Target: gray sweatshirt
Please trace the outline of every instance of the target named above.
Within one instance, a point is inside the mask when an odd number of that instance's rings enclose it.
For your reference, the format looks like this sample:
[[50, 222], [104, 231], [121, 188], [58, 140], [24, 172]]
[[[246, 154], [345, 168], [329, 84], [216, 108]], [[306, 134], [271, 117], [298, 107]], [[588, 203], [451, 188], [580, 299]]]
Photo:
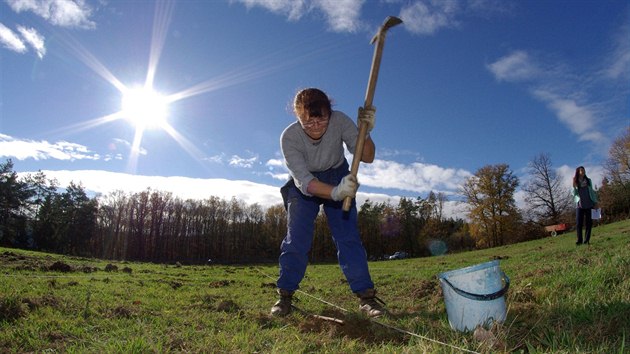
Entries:
[[315, 141], [306, 134], [297, 120], [285, 129], [281, 135], [281, 148], [286, 165], [298, 189], [306, 196], [312, 196], [307, 191], [308, 184], [315, 178], [311, 172], [319, 172], [338, 167], [345, 161], [343, 145], [344, 142], [349, 151], [354, 154], [358, 130], [357, 126], [354, 121], [342, 112], [334, 110], [331, 115], [327, 130], [320, 140]]

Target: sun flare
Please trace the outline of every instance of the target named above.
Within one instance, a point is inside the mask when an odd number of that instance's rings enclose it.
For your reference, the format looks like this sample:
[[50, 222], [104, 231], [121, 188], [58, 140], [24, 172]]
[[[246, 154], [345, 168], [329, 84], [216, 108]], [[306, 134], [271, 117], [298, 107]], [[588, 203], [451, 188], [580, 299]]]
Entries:
[[166, 98], [151, 88], [143, 87], [126, 90], [123, 95], [121, 104], [122, 108], [121, 112], [124, 117], [135, 125], [138, 129], [153, 128], [163, 128], [166, 124], [169, 112], [168, 107], [169, 102]]
[[[146, 154], [146, 150], [142, 146], [142, 141], [147, 130], [159, 129], [169, 135], [187, 152], [198, 161], [203, 161], [205, 155], [190, 141], [173, 126], [169, 120], [177, 112], [172, 112], [170, 105], [174, 102], [193, 96], [216, 90], [221, 87], [217, 82], [221, 83], [227, 81], [223, 78], [219, 80], [210, 80], [193, 86], [180, 92], [168, 95], [164, 95], [154, 90], [153, 85], [157, 68], [168, 30], [175, 3], [169, 0], [155, 2], [155, 18], [153, 35], [150, 40], [151, 50], [145, 82], [131, 86], [127, 86], [118, 78], [97, 58], [90, 52], [74, 41], [68, 40], [64, 42], [75, 55], [98, 75], [117, 89], [120, 94], [119, 109], [113, 113], [71, 126], [73, 130], [79, 131], [94, 128], [103, 124], [119, 120], [127, 120], [135, 129], [128, 159], [128, 168], [129, 172], [135, 173], [140, 155]], [[233, 84], [241, 82], [235, 76]], [[62, 131], [66, 132], [69, 127], [64, 127]]]

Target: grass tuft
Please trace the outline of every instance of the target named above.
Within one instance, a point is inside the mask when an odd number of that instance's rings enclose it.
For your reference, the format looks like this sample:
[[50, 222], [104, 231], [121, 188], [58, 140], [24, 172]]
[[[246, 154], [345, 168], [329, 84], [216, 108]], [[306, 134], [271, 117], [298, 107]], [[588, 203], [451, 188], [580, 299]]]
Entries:
[[0, 322], [2, 321], [13, 322], [21, 318], [25, 317], [28, 313], [28, 308], [21, 298], [15, 295], [9, 295], [0, 297]]

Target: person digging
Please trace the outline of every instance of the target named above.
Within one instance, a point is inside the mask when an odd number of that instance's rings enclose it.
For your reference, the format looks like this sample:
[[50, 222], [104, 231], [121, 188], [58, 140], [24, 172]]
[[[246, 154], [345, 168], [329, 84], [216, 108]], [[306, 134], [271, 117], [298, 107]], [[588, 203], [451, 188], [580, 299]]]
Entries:
[[[281, 150], [290, 175], [289, 181], [280, 189], [287, 212], [287, 233], [280, 246], [279, 275], [276, 285], [280, 298], [271, 309], [271, 315], [284, 316], [292, 312], [292, 298], [304, 276], [313, 239], [315, 221], [322, 205], [337, 251], [338, 262], [351, 290], [360, 300], [359, 308], [369, 317], [377, 317], [385, 314], [384, 303], [378, 298], [368, 268], [367, 255], [358, 230], [356, 201], [352, 200], [350, 211], [344, 212], [343, 199], [355, 197], [359, 184], [357, 178], [349, 172], [349, 165], [344, 155], [343, 143], [354, 155], [359, 131], [356, 124], [343, 112], [332, 110], [330, 98], [318, 88], [307, 88], [298, 92], [294, 99], [293, 108], [297, 121], [289, 125], [281, 134]], [[368, 133], [375, 125], [375, 110], [373, 106], [359, 108], [358, 121], [367, 127]], [[365, 163], [374, 162], [375, 146], [371, 136], [366, 136], [360, 158]]]

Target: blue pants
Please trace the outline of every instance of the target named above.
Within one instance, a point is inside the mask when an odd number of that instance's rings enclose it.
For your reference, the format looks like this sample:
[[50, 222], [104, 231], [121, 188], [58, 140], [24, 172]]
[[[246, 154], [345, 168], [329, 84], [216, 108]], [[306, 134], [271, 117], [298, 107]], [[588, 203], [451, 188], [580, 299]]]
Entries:
[[577, 243], [582, 243], [583, 239], [582, 235], [583, 233], [583, 227], [585, 227], [584, 238], [584, 243], [589, 243], [590, 241], [592, 225], [592, 220], [591, 209], [585, 209], [577, 207], [576, 210], [576, 219]]
[[[322, 204], [325, 212], [334, 242], [336, 246], [339, 265], [347, 280], [352, 291], [357, 293], [374, 287], [368, 269], [367, 256], [358, 231], [356, 204], [353, 200], [351, 209], [347, 213], [342, 210], [342, 201], [337, 202], [316, 197], [308, 197], [301, 193], [291, 181], [285, 188], [287, 213], [288, 217], [287, 224], [288, 228], [287, 233], [280, 247], [281, 253], [279, 258], [280, 272], [277, 284], [278, 288], [290, 291], [297, 290], [301, 281], [304, 277], [308, 261], [308, 255], [313, 241], [314, 223]], [[313, 174], [322, 182], [336, 186], [348, 172], [348, 165], [346, 161], [341, 167]]]

